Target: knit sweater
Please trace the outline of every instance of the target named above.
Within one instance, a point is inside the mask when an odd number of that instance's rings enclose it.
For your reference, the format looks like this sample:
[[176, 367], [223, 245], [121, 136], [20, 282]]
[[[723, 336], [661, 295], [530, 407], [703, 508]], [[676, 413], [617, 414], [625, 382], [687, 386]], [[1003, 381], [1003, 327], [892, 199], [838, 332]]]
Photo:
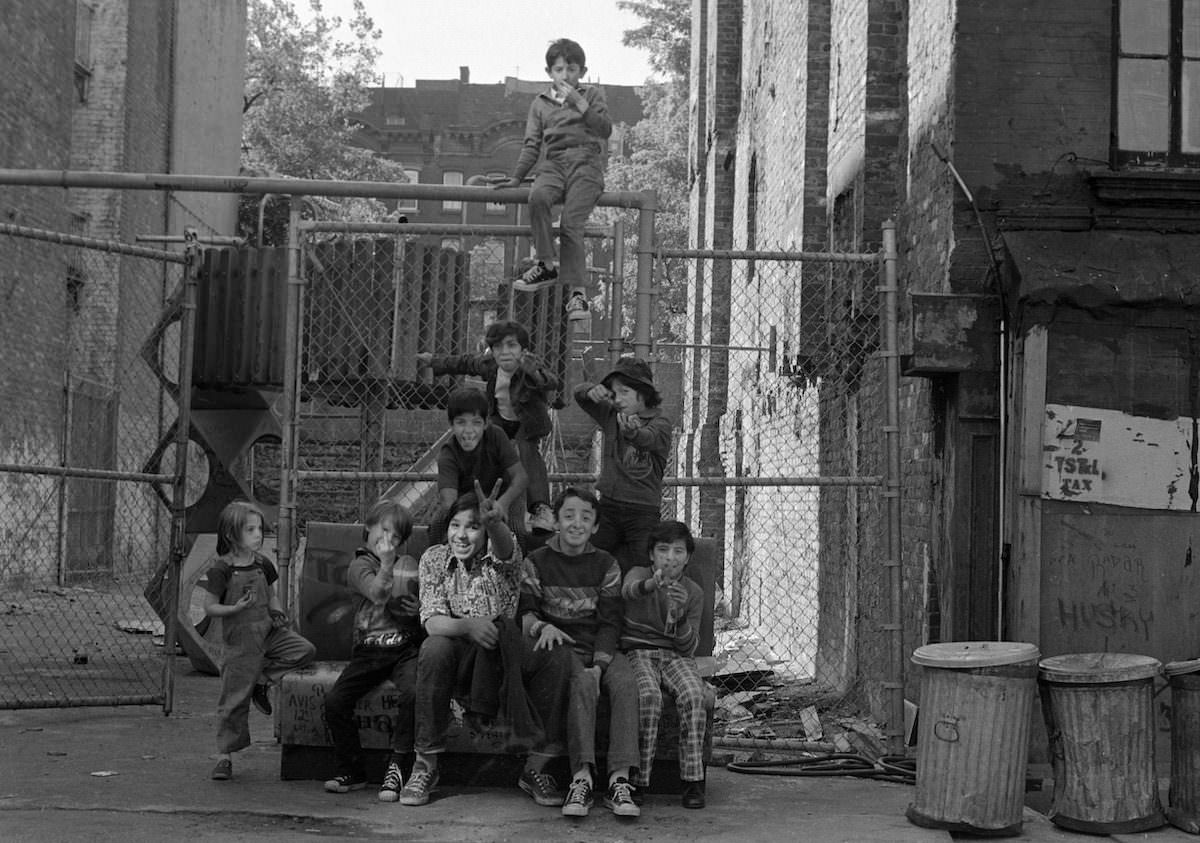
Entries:
[[694, 581], [684, 575], [679, 581], [687, 589], [688, 595], [684, 608], [673, 623], [668, 622], [669, 599], [665, 590], [661, 588], [646, 593], [642, 587], [643, 581], [653, 578], [653, 570], [648, 567], [634, 567], [627, 573], [622, 588], [625, 608], [624, 627], [620, 642], [622, 650], [647, 649], [660, 649], [673, 651], [685, 656], [693, 656], [696, 650], [701, 622], [703, 591]]
[[594, 146], [597, 153], [601, 153], [603, 142], [612, 134], [612, 123], [602, 89], [595, 86], [578, 86], [577, 91], [587, 99], [588, 107], [584, 113], [566, 101], [559, 103], [548, 90], [538, 95], [531, 104], [527, 119], [523, 144], [512, 174], [515, 179], [521, 180], [531, 171], [543, 152], [548, 156], [573, 147]]
[[575, 640], [574, 650], [584, 655], [600, 652], [613, 653], [620, 635], [622, 610], [620, 569], [614, 557], [606, 551], [595, 548], [589, 543], [580, 555], [570, 556], [562, 553], [559, 537], [555, 536], [545, 545], [529, 554], [523, 571], [518, 608], [518, 618], [530, 612], [560, 629]]

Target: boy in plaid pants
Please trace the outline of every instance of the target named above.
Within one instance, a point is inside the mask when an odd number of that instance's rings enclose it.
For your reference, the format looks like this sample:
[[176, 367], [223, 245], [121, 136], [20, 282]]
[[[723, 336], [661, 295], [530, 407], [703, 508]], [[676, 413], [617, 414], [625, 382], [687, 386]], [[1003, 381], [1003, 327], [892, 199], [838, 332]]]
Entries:
[[696, 544], [687, 526], [679, 521], [663, 521], [656, 525], [649, 535], [648, 548], [652, 567], [634, 567], [626, 574], [621, 591], [625, 602], [625, 619], [621, 645], [633, 667], [639, 694], [639, 740], [641, 756], [637, 787], [647, 788], [656, 748], [665, 689], [674, 697], [680, 720], [679, 765], [683, 784], [682, 805], [688, 808], [705, 807], [705, 775], [703, 753], [710, 690], [699, 674], [693, 656], [697, 645], [703, 596], [702, 589], [683, 573]]

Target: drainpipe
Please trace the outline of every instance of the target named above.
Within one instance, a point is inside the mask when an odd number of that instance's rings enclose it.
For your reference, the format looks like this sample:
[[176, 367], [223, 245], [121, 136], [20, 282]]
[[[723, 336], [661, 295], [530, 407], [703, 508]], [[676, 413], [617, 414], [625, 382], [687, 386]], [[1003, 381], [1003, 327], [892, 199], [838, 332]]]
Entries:
[[1005, 577], [1007, 557], [1006, 546], [1003, 537], [1006, 528], [1007, 506], [1006, 494], [1008, 453], [1008, 427], [1007, 410], [1008, 388], [1008, 357], [1007, 304], [998, 262], [980, 211], [972, 193], [953, 163], [939, 146], [931, 140], [930, 145], [935, 154], [946, 166], [972, 209], [985, 244], [1001, 306], [998, 339], [1000, 411], [999, 416], [1000, 449], [998, 479], [998, 521], [1000, 533], [1000, 547], [994, 549], [998, 557], [997, 618], [996, 636], [999, 641], [1004, 639], [1005, 585]]

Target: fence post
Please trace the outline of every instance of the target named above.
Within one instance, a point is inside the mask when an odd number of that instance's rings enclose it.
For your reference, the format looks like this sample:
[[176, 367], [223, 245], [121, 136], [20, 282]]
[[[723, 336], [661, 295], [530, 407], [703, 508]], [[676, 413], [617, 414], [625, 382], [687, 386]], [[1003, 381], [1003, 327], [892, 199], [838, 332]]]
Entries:
[[609, 362], [613, 364], [619, 359], [624, 349], [623, 329], [624, 268], [625, 258], [625, 225], [623, 219], [617, 218], [613, 225], [613, 270], [611, 279], [610, 302], [611, 311], [608, 350]]
[[887, 625], [891, 636], [891, 675], [886, 686], [890, 693], [890, 713], [887, 733], [890, 753], [897, 755], [904, 754], [904, 687], [905, 661], [903, 629], [901, 538], [901, 460], [899, 417], [899, 397], [900, 381], [898, 335], [898, 259], [895, 221], [887, 220], [883, 225], [884, 266], [883, 305], [881, 312], [885, 367], [886, 423], [884, 429], [886, 453], [884, 489], [883, 494], [886, 504], [887, 536], [887, 558], [885, 564], [889, 569], [891, 622]]
[[187, 259], [184, 270], [181, 294], [179, 330], [177, 419], [175, 437], [175, 477], [172, 499], [171, 560], [167, 570], [166, 594], [167, 598], [166, 618], [164, 628], [163, 713], [168, 716], [173, 708], [173, 701], [179, 598], [180, 573], [187, 549], [186, 520], [190, 433], [190, 407], [194, 357], [194, 339], [197, 304], [197, 272], [199, 253], [196, 229], [185, 229], [185, 252]]
[[642, 200], [638, 212], [637, 279], [634, 336], [634, 355], [648, 360], [651, 350], [653, 290], [653, 279], [652, 270], [655, 251], [655, 212], [657, 208], [657, 193], [653, 191], [641, 191]]
[[277, 532], [277, 556], [279, 572], [279, 596], [285, 611], [291, 615], [292, 605], [290, 579], [290, 566], [296, 539], [296, 468], [298, 433], [302, 303], [304, 280], [300, 251], [300, 228], [303, 197], [290, 196], [287, 255], [287, 288], [285, 305], [283, 394], [282, 398], [280, 496]]

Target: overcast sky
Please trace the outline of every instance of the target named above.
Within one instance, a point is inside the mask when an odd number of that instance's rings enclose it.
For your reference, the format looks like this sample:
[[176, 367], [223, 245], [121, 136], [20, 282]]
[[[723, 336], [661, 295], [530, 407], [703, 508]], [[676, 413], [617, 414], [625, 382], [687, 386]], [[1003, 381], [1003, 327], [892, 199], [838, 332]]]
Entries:
[[[641, 18], [617, 8], [615, 0], [452, 0], [364, 0], [367, 11], [383, 34], [378, 70], [386, 75], [387, 85], [412, 85], [416, 79], [456, 79], [461, 65], [470, 67], [470, 80], [475, 83], [495, 83], [510, 75], [532, 80], [546, 78], [544, 56], [549, 42], [562, 36], [578, 41], [587, 53], [588, 81], [620, 85], [641, 85], [650, 74], [646, 52], [622, 46], [623, 31], [640, 26]], [[322, 0], [325, 15], [351, 17], [352, 0]], [[303, 13], [308, 8], [307, 0], [296, 0], [295, 7]]]

